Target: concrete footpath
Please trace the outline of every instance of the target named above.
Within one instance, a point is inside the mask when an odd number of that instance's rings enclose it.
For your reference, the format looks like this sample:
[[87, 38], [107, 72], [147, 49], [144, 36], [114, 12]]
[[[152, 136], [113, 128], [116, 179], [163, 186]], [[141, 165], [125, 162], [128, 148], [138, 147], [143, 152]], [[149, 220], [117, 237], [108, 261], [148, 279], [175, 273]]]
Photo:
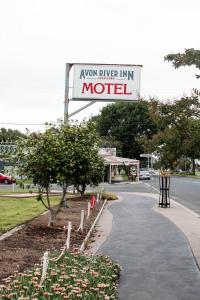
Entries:
[[[121, 200], [112, 203], [104, 213], [99, 225], [99, 230], [101, 238], [94, 243], [93, 249], [101, 248], [97, 251], [107, 255], [119, 262], [123, 269], [121, 273], [119, 288], [119, 299], [126, 300], [200, 300], [200, 273], [189, 244], [188, 240], [185, 235], [172, 221], [174, 222], [173, 218], [179, 220], [177, 225], [184, 225], [187, 217], [187, 212], [190, 216], [191, 220], [198, 219], [198, 224], [194, 223], [200, 227], [200, 219], [189, 211], [183, 207], [174, 205], [169, 209], [162, 209], [161, 213], [157, 208], [157, 195], [142, 194], [136, 193], [119, 193]], [[195, 236], [192, 237], [193, 232], [189, 221], [190, 229], [188, 233], [194, 242]], [[163, 214], [170, 214], [170, 210], [172, 215], [171, 219]], [[198, 249], [198, 245], [193, 242]]]

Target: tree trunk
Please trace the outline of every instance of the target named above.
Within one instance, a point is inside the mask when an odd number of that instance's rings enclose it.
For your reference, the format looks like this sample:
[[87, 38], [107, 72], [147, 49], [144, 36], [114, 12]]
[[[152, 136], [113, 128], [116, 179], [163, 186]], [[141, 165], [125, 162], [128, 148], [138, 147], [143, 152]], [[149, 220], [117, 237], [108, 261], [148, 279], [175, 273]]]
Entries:
[[83, 197], [86, 189], [86, 185], [84, 183], [81, 187], [81, 196]]
[[53, 209], [49, 209], [48, 222], [48, 227], [55, 225], [54, 224], [54, 220], [59, 210], [55, 211]]
[[67, 202], [66, 196], [67, 190], [67, 188], [63, 186], [63, 191], [61, 201], [59, 207], [68, 207]]
[[196, 159], [192, 158], [192, 174], [195, 175], [195, 160]]
[[48, 227], [52, 226], [53, 224], [53, 219], [52, 212], [53, 211], [49, 210], [48, 219]]

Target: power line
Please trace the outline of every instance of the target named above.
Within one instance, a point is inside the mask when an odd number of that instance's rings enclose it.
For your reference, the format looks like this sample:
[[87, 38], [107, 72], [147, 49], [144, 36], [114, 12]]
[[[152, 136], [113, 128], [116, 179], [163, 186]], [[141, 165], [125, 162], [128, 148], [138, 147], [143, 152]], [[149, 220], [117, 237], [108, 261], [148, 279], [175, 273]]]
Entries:
[[0, 125], [15, 125], [30, 126], [34, 126], [43, 125], [47, 125], [44, 123], [32, 123], [34, 124], [28, 123], [15, 123], [9, 122], [11, 123], [7, 122], [0, 122]]

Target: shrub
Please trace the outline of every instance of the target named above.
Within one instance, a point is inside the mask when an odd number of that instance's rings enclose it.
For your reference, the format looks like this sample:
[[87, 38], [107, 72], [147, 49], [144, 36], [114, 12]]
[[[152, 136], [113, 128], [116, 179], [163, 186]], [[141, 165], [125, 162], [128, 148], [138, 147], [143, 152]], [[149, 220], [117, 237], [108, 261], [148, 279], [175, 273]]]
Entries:
[[115, 194], [111, 192], [108, 192], [104, 191], [102, 195], [102, 199], [113, 200], [118, 200], [118, 196]]

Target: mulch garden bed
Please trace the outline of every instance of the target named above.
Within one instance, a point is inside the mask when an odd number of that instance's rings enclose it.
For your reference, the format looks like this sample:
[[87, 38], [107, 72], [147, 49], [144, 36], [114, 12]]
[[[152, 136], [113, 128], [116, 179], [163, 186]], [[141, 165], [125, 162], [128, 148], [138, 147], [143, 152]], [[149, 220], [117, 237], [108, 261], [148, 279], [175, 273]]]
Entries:
[[68, 221], [72, 221], [71, 244], [73, 248], [80, 246], [91, 226], [95, 218], [98, 213], [99, 209], [91, 210], [91, 214], [89, 220], [84, 222], [84, 233], [76, 232], [80, 224], [80, 216], [82, 208], [85, 212], [85, 216], [87, 216], [88, 199], [81, 199], [80, 198], [72, 201], [69, 199], [68, 204], [69, 208], [62, 208], [58, 214], [55, 223], [53, 227], [47, 227], [48, 221], [48, 214], [44, 214], [39, 216], [33, 220], [28, 222], [18, 231], [11, 236], [6, 238], [0, 242], [0, 284], [3, 278], [6, 278], [11, 275], [16, 271], [21, 271], [36, 264], [41, 262], [41, 259], [45, 251], [62, 248], [66, 242], [67, 232], [64, 228], [68, 223]]

